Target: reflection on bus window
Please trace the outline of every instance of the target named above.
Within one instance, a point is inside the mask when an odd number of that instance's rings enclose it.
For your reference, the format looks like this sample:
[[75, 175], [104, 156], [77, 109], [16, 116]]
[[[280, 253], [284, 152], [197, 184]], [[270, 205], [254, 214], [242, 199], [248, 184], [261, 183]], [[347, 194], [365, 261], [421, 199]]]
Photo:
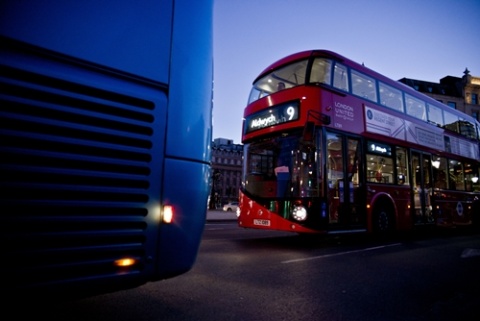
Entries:
[[429, 104], [427, 104], [428, 116], [428, 120], [429, 122], [437, 125], [443, 127], [444, 125], [444, 123], [442, 111], [439, 107]]
[[377, 98], [376, 83], [375, 79], [362, 74], [354, 70], [351, 71], [352, 79], [352, 93], [363, 98], [370, 100], [377, 103]]
[[318, 151], [314, 148], [302, 145], [299, 142], [300, 133], [278, 138], [267, 139], [254, 143], [245, 145], [245, 171], [246, 175], [245, 184], [245, 190], [253, 194], [266, 198], [298, 196], [301, 197], [309, 197], [318, 196], [321, 190], [319, 186], [321, 179], [319, 179], [320, 172], [317, 165], [318, 159]]
[[422, 120], [426, 121], [426, 109], [425, 102], [419, 99], [414, 97], [407, 94], [405, 94], [406, 112], [407, 114], [415, 117]]
[[334, 73], [333, 86], [338, 89], [340, 89], [344, 91], [349, 91], [348, 80], [348, 72], [347, 68], [343, 65], [336, 63], [334, 69]]
[[367, 180], [371, 182], [380, 183], [390, 183], [390, 184], [394, 183], [394, 170], [393, 161], [392, 157], [381, 155], [367, 154]]
[[476, 138], [476, 134], [475, 125], [472, 123], [463, 119], [460, 119], [459, 122], [459, 133], [464, 136], [470, 138], [474, 139]]
[[450, 160], [449, 165], [449, 183], [450, 189], [463, 191], [465, 188], [463, 166], [461, 162], [454, 160]]
[[407, 153], [406, 148], [398, 147], [396, 149], [396, 157], [397, 179], [397, 184], [402, 185], [409, 185], [409, 175], [408, 170], [409, 166], [407, 158]]
[[286, 89], [305, 84], [307, 65], [308, 60], [303, 60], [298, 62], [291, 64], [270, 73], [255, 82], [250, 93], [248, 104], [260, 99], [281, 90]]
[[471, 166], [471, 171], [466, 175], [466, 179], [471, 181], [472, 186], [472, 190], [470, 191], [479, 192], [480, 190], [480, 183], [479, 179], [480, 175], [480, 169], [478, 166], [474, 165]]
[[432, 162], [433, 173], [434, 187], [436, 189], [447, 189], [450, 187], [449, 186], [447, 178], [447, 162], [446, 158], [442, 157], [434, 157], [434, 159]]
[[402, 92], [399, 90], [392, 87], [381, 82], [379, 82], [380, 102], [383, 105], [390, 108], [398, 111], [403, 112], [403, 99]]
[[465, 163], [464, 165], [465, 181], [466, 187], [466, 191], [471, 192], [474, 190], [474, 185], [473, 180], [478, 180], [478, 176], [474, 175], [478, 175], [478, 171], [475, 166], [474, 166], [470, 163]]
[[326, 59], [322, 58], [318, 58], [314, 60], [311, 73], [310, 80], [311, 83], [315, 83], [330, 84], [331, 78], [331, 67], [332, 63], [331, 60]]
[[444, 121], [445, 123], [444, 128], [457, 133], [459, 132], [458, 125], [458, 116], [449, 112], [445, 111], [444, 112]]

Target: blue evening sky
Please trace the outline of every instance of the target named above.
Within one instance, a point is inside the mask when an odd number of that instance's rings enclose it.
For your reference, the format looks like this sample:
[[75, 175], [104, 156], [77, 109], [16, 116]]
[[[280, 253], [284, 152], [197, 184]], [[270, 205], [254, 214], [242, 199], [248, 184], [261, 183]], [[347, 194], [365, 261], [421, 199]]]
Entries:
[[480, 76], [480, 1], [475, 0], [276, 0], [214, 0], [214, 83], [213, 138], [233, 139], [234, 143], [241, 143], [242, 117], [252, 82], [268, 65], [285, 56], [300, 51], [312, 49], [325, 49], [334, 51], [395, 80], [403, 77], [435, 82], [448, 75], [462, 78], [464, 69], [468, 68], [473, 76]]

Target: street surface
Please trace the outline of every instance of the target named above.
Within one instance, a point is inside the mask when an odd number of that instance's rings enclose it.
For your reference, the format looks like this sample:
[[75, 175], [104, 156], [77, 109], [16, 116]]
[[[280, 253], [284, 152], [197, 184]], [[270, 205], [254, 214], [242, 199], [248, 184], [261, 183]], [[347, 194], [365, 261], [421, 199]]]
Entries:
[[58, 320], [131, 320], [135, 321], [150, 320], [246, 320], [321, 320], [404, 321], [480, 320], [480, 235], [469, 231], [414, 233], [382, 239], [363, 234], [355, 235], [331, 235], [323, 237], [309, 238], [283, 232], [241, 229], [232, 220], [212, 220], [207, 223], [196, 264], [192, 270], [176, 278], [147, 284], [138, 288], [60, 304], [54, 303], [37, 307], [34, 302], [28, 302], [9, 317], [4, 316], [2, 320], [27, 320], [31, 319]]

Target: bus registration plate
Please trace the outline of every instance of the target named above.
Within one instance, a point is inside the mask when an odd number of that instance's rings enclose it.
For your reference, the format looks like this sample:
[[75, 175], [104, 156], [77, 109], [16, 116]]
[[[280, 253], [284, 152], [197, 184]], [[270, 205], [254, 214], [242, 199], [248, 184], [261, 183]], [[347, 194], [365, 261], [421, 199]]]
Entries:
[[260, 219], [254, 219], [253, 222], [254, 225], [266, 226], [270, 226], [270, 220]]

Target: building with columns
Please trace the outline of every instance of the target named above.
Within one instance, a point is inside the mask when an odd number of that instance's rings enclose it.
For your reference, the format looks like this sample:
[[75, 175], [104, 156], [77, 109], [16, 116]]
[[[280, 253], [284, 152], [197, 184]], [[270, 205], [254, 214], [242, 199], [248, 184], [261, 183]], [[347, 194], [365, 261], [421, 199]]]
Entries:
[[239, 191], [241, 183], [243, 149], [243, 145], [239, 144], [234, 144], [233, 140], [222, 138], [215, 138], [212, 144], [212, 187], [211, 200], [213, 196], [215, 207], [218, 208], [229, 201], [237, 201], [239, 196]]
[[439, 83], [418, 80], [406, 78], [399, 79], [399, 81], [453, 108], [472, 116], [478, 121], [480, 121], [480, 77], [477, 77], [470, 75], [470, 71], [466, 68], [464, 72], [464, 76], [460, 78], [459, 77], [447, 76], [441, 79]]

